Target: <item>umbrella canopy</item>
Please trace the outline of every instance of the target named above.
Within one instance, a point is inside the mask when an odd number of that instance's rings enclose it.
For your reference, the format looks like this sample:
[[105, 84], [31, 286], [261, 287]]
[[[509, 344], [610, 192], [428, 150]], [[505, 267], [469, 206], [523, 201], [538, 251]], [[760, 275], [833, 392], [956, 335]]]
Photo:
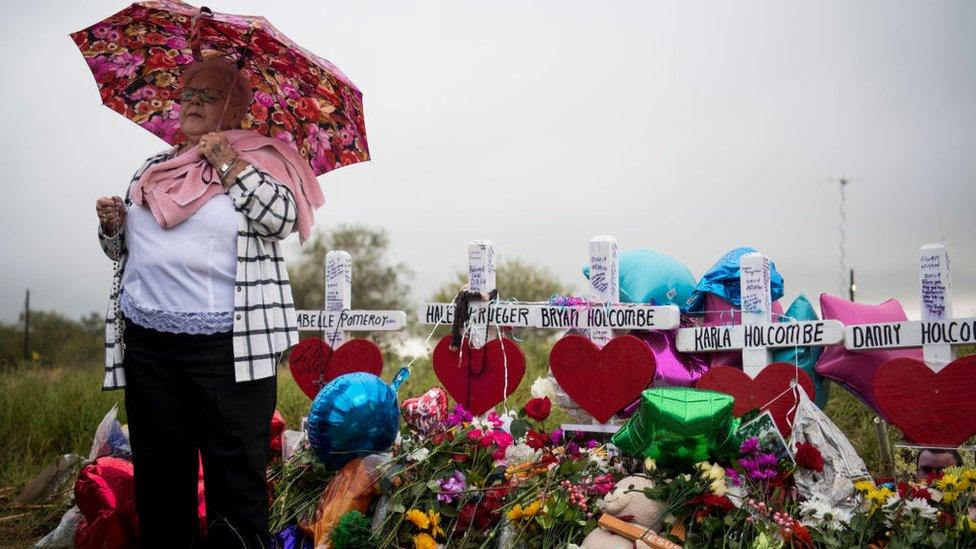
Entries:
[[70, 35], [84, 56], [99, 88], [103, 104], [158, 136], [172, 146], [186, 140], [178, 124], [183, 70], [193, 62], [211, 55], [220, 55], [236, 63], [251, 84], [251, 101], [241, 127], [291, 144], [307, 159], [317, 175], [341, 166], [369, 160], [364, 120], [361, 91], [332, 63], [306, 50], [282, 34], [263, 17], [223, 14], [172, 0], [154, 0], [138, 2], [87, 28]]

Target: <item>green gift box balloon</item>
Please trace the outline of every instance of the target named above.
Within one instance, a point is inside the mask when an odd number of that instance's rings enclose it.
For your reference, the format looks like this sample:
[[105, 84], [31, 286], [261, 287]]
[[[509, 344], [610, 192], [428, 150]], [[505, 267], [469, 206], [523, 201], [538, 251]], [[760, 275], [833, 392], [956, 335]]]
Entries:
[[660, 387], [648, 389], [642, 392], [639, 408], [623, 427], [612, 438], [613, 444], [628, 455], [655, 459], [659, 465], [685, 469], [698, 462], [737, 455], [739, 442], [736, 436], [741, 420], [732, 416], [734, 398], [726, 393], [683, 387]]

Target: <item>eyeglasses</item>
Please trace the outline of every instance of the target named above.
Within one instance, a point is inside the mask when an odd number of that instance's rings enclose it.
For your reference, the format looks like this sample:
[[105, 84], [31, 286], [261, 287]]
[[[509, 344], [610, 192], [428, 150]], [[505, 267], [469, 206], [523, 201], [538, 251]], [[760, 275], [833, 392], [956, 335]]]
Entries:
[[199, 96], [204, 103], [212, 103], [222, 98], [222, 93], [207, 89], [199, 89], [187, 87], [180, 92], [180, 101], [191, 101], [194, 96]]

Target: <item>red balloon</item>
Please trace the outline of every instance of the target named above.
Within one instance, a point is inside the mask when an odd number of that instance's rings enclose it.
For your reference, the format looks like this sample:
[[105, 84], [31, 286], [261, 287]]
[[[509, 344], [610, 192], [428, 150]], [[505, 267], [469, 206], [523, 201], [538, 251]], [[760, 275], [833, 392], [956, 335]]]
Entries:
[[91, 549], [119, 548], [139, 546], [139, 534], [135, 506], [135, 496], [132, 463], [113, 457], [101, 457], [82, 469], [75, 484], [75, 497], [77, 505], [84, 518], [76, 529], [75, 546], [80, 549]]

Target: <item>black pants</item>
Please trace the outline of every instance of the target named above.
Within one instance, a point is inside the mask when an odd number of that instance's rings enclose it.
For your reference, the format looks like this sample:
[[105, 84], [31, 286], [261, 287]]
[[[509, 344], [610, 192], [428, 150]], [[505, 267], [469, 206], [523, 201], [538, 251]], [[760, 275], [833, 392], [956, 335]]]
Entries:
[[134, 465], [136, 504], [143, 546], [175, 548], [204, 546], [199, 535], [198, 504], [198, 455], [202, 458], [207, 516], [206, 547], [261, 547], [268, 538], [268, 499], [266, 475], [271, 420], [276, 402], [276, 377], [240, 383], [234, 381], [232, 334], [198, 335], [162, 333], [126, 321], [124, 363], [126, 380], [125, 403]]

